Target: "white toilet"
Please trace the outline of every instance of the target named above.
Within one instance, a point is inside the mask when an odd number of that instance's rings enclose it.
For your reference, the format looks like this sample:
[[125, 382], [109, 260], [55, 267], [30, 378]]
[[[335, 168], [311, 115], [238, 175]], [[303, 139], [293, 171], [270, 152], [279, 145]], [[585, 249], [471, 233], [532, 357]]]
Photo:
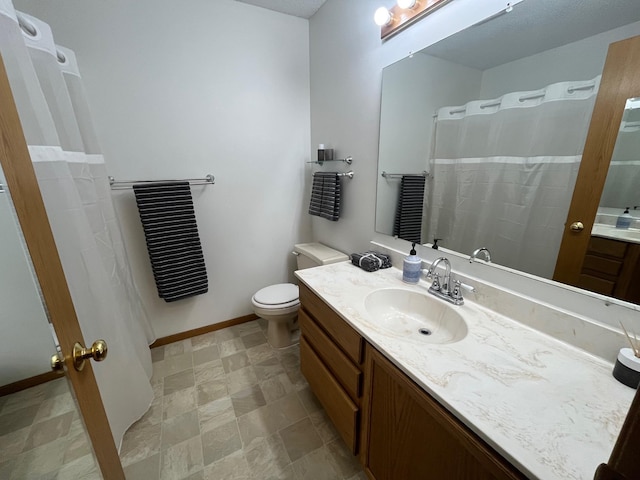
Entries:
[[[297, 285], [289, 283], [270, 285], [258, 291], [252, 298], [253, 307], [255, 314], [268, 321], [267, 335], [269, 344], [277, 349], [289, 346], [293, 343], [293, 333], [297, 326], [296, 320], [299, 306], [299, 291]], [[297, 269], [304, 269], [348, 260], [348, 256], [343, 253], [318, 243], [296, 244], [293, 252], [297, 257]]]

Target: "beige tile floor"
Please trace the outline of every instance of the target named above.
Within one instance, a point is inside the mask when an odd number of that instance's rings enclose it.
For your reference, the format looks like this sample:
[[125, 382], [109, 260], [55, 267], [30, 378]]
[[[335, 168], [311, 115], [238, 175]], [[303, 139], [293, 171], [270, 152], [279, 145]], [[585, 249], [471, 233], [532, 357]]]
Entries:
[[298, 345], [277, 351], [266, 343], [264, 320], [257, 320], [153, 349], [154, 371], [152, 379], [155, 398], [150, 410], [128, 430], [124, 438], [120, 454], [127, 480], [181, 479], [248, 480], [290, 479], [295, 480], [366, 480], [357, 460], [350, 454], [310, 390], [300, 371]]
[[97, 479], [103, 478], [98, 472], [88, 439], [65, 377], [0, 398], [0, 479], [20, 479], [58, 480]]

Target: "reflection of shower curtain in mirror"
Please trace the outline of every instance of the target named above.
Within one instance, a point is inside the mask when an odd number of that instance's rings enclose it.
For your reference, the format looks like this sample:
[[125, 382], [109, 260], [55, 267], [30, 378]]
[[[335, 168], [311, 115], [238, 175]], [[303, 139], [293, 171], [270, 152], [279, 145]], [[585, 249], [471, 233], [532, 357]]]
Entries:
[[427, 230], [429, 238], [443, 238], [442, 244], [453, 250], [468, 254], [478, 247], [488, 247], [496, 263], [548, 278], [552, 277], [599, 83], [599, 77], [590, 81], [556, 83], [538, 91], [509, 93], [499, 99], [475, 101], [459, 107], [444, 107], [438, 110], [431, 164], [432, 175]]
[[[109, 358], [103, 363], [96, 363], [93, 367], [115, 441], [118, 446], [126, 429], [146, 411], [153, 399], [153, 392], [150, 384], [151, 362], [148, 344], [154, 340], [152, 331], [132, 280], [119, 227], [111, 199], [104, 161], [97, 143], [73, 52], [54, 45], [52, 31], [43, 22], [15, 11], [9, 0], [0, 0], [0, 53], [3, 58], [47, 212], [84, 338], [90, 343], [99, 338], [105, 339], [109, 346]], [[22, 32], [18, 17], [27, 30], [36, 32], [35, 37]]]

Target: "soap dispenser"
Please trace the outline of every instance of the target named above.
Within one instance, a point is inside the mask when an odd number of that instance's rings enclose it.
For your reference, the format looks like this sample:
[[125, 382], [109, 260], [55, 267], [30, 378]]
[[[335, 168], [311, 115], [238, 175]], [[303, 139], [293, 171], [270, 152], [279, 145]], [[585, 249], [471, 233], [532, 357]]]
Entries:
[[629, 207], [627, 207], [621, 215], [617, 218], [616, 227], [616, 228], [621, 229], [628, 229], [630, 226], [633, 218], [630, 214], [629, 211]]
[[422, 267], [422, 260], [417, 254], [415, 248], [416, 243], [414, 242], [410, 251], [409, 256], [405, 257], [403, 264], [403, 281], [407, 283], [417, 284], [420, 278]]

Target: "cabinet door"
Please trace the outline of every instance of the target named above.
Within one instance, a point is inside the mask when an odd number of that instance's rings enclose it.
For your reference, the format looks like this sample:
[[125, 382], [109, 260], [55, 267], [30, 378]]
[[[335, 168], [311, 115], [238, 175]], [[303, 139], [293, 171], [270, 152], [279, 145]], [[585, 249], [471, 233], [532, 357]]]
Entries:
[[457, 479], [472, 480], [525, 478], [445, 410], [376, 350], [367, 345], [365, 402], [364, 437], [365, 448], [363, 459], [368, 475], [377, 480], [420, 479]]

